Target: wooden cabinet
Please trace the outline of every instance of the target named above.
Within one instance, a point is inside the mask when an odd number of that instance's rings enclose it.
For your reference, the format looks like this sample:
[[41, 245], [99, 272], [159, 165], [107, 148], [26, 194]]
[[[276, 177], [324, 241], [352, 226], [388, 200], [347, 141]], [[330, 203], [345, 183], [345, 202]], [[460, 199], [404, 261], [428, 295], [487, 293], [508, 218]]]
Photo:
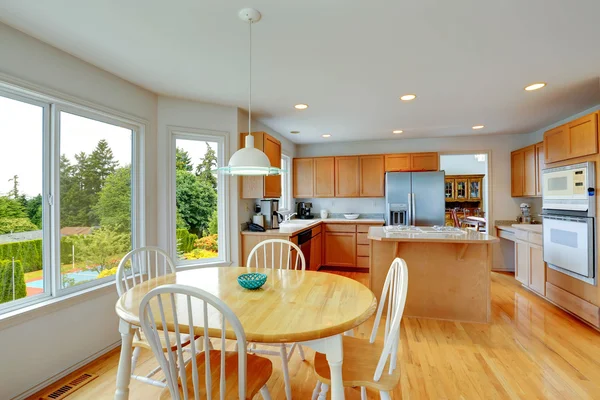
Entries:
[[302, 159], [294, 158], [293, 163], [293, 198], [310, 198], [314, 197], [314, 160], [311, 158]]
[[335, 157], [335, 197], [360, 197], [360, 192], [359, 187], [360, 183], [359, 156], [348, 156], [346, 157]]
[[324, 236], [320, 233], [316, 235], [311, 239], [311, 242], [310, 263], [309, 261], [310, 270], [315, 271], [322, 265], [322, 237]]
[[540, 294], [545, 296], [546, 270], [543, 258], [543, 249], [540, 245], [528, 244], [528, 255], [529, 271], [528, 286]]
[[455, 178], [455, 196], [454, 200], [457, 201], [466, 201], [468, 198], [468, 178], [464, 177], [459, 177], [461, 178]]
[[[267, 198], [277, 198], [281, 197], [281, 176], [245, 176], [240, 178], [242, 183], [241, 197], [246, 199]], [[265, 153], [269, 159], [271, 166], [281, 168], [281, 143], [276, 139], [264, 132], [253, 132], [255, 147]], [[243, 147], [247, 133], [240, 133], [240, 142]]]
[[483, 179], [480, 177], [476, 177], [474, 178], [468, 178], [468, 201], [482, 201]]
[[385, 172], [405, 172], [411, 170], [411, 154], [390, 154], [385, 156]]
[[535, 145], [531, 145], [523, 149], [524, 167], [523, 196], [536, 196], [536, 185], [537, 173], [535, 154]]
[[529, 255], [528, 244], [523, 241], [515, 241], [515, 277], [518, 281], [527, 286], [529, 285]]
[[550, 130], [544, 133], [544, 149], [545, 163], [551, 163], [598, 153], [598, 112], [595, 112]]
[[385, 176], [384, 159], [384, 155], [372, 155], [368, 156], [359, 156], [360, 172], [360, 178], [359, 176], [360, 186], [359, 195], [362, 197], [382, 197], [385, 195], [384, 190], [384, 180]]
[[455, 201], [456, 196], [455, 191], [455, 179], [446, 177], [445, 182], [445, 197], [446, 201]]
[[532, 197], [541, 196], [541, 171], [545, 166], [543, 159], [544, 153], [543, 143], [539, 143], [516, 150], [511, 153], [511, 197]]
[[439, 168], [439, 160], [438, 153], [434, 152], [429, 152], [427, 153], [415, 153], [411, 154], [411, 171], [437, 171]]
[[523, 149], [511, 152], [511, 197], [519, 197], [523, 196], [524, 184], [525, 163], [524, 152]]
[[325, 249], [325, 260], [324, 264], [329, 266], [352, 267], [356, 265], [356, 232], [344, 232], [326, 231], [324, 243]]
[[542, 171], [545, 167], [544, 147], [543, 142], [535, 144], [536, 171], [536, 196], [542, 196]]
[[334, 157], [314, 158], [314, 176], [313, 180], [314, 184], [314, 197], [319, 198], [328, 198], [335, 197], [335, 161]]
[[385, 171], [389, 172], [427, 171], [435, 171], [439, 170], [439, 158], [437, 152], [427, 152], [423, 153], [390, 154], [385, 155]]

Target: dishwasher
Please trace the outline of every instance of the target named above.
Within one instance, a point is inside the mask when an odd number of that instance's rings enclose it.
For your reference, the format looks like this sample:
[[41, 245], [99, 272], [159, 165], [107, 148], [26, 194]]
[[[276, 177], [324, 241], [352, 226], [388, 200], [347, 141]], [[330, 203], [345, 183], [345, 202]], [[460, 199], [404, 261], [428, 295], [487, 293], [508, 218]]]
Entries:
[[310, 269], [310, 258], [311, 250], [312, 228], [303, 232], [298, 235], [298, 245], [305, 259], [306, 270]]

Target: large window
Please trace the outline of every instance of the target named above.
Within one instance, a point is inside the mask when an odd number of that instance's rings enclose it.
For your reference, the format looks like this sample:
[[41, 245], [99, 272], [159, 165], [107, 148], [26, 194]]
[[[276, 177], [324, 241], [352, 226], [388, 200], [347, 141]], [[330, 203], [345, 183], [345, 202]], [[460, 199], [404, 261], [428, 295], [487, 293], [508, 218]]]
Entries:
[[137, 153], [143, 125], [82, 106], [0, 83], [0, 313], [45, 299], [88, 288], [114, 279], [118, 262], [134, 245], [140, 245], [142, 224], [136, 216], [143, 208], [136, 176], [141, 160]]
[[224, 134], [194, 131], [171, 130], [173, 142], [172, 156], [172, 164], [174, 187], [172, 216], [174, 232], [173, 238], [177, 265], [194, 265], [227, 261], [229, 255], [226, 250], [226, 230], [225, 226], [226, 200], [224, 179], [213, 172], [216, 168], [223, 165], [225, 145], [225, 138]]

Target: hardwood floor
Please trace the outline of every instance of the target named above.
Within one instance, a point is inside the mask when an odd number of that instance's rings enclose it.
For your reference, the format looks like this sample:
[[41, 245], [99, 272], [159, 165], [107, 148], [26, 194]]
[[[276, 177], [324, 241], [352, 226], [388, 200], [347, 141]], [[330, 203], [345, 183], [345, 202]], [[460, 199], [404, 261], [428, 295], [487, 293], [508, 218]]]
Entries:
[[[492, 273], [492, 323], [488, 325], [408, 318], [402, 321], [401, 384], [392, 395], [395, 399], [600, 399], [600, 333], [580, 322], [573, 317], [521, 287], [510, 274]], [[80, 370], [100, 374], [98, 378], [72, 395], [67, 399], [112, 399], [119, 354], [117, 349]], [[307, 361], [303, 362], [295, 355], [290, 362], [290, 373], [295, 399], [310, 399], [315, 382], [311, 366], [314, 352], [306, 348]], [[268, 384], [273, 399], [285, 399], [279, 358], [274, 358], [274, 372]], [[130, 399], [155, 399], [160, 390], [133, 380]], [[140, 369], [149, 370], [156, 364], [149, 351], [142, 356]], [[368, 337], [373, 319], [356, 329], [356, 337]], [[368, 274], [337, 272], [366, 283]], [[351, 400], [360, 398], [359, 390], [348, 388], [345, 397]], [[378, 399], [378, 394], [369, 392], [369, 398]]]

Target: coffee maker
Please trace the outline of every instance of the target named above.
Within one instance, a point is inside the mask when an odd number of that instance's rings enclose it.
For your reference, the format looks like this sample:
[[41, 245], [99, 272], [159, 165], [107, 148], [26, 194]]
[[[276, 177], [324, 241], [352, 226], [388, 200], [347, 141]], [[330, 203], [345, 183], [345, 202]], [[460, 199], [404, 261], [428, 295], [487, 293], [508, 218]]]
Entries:
[[308, 202], [298, 202], [297, 205], [297, 214], [299, 219], [311, 219], [315, 217], [311, 214], [312, 203]]
[[267, 229], [278, 229], [282, 218], [278, 211], [279, 201], [278, 199], [270, 199], [268, 200], [261, 200], [261, 212], [264, 216], [264, 227]]

